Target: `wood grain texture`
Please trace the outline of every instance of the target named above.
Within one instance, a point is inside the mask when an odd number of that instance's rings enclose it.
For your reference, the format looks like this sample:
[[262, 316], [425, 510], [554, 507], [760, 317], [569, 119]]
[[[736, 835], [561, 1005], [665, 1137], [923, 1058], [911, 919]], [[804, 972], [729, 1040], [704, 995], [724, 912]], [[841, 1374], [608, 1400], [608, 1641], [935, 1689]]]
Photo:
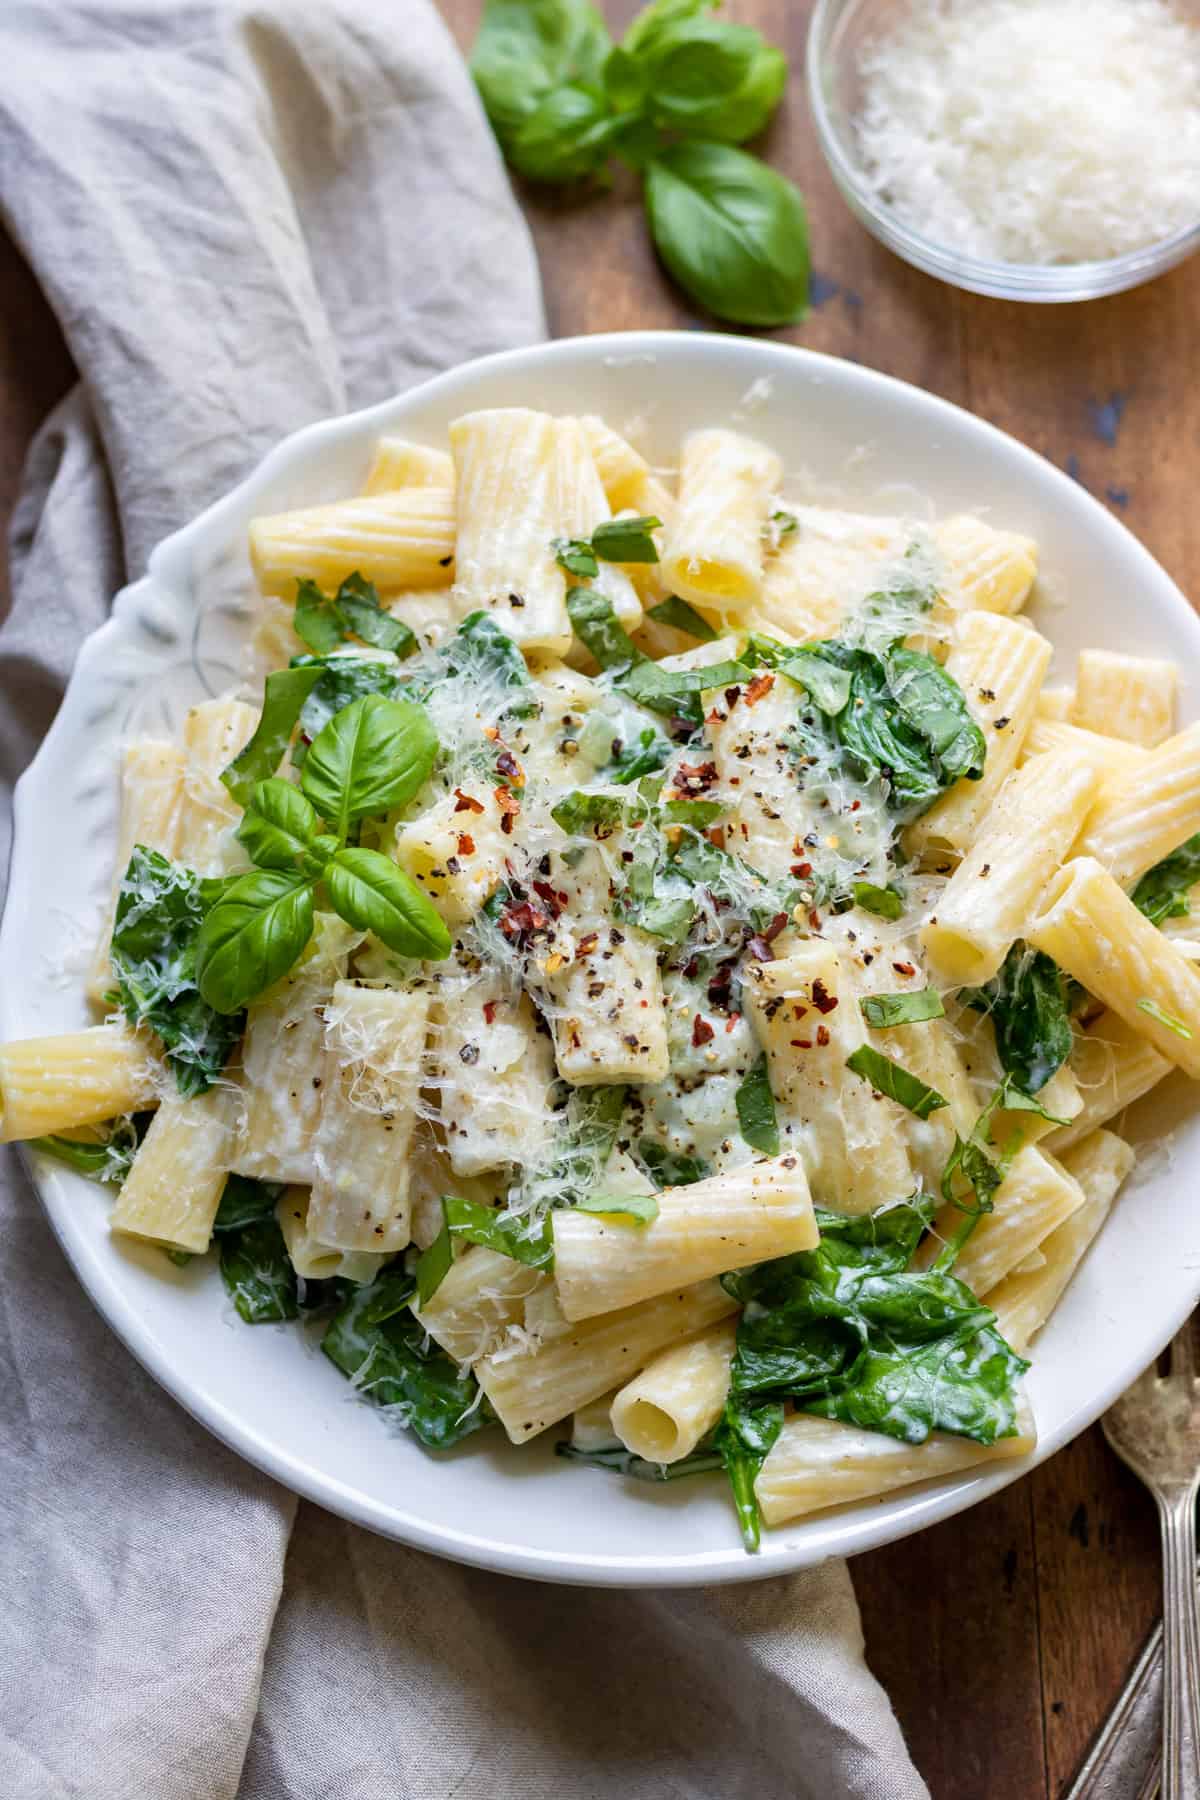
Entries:
[[[891, 1694], [912, 1750], [937, 1800], [1056, 1800], [1112, 1700], [1158, 1608], [1158, 1552], [1153, 1508], [1094, 1429], [1030, 1477], [968, 1514], [854, 1563], [870, 1661]], [[762, 147], [806, 192], [812, 226], [815, 307], [803, 327], [775, 335], [885, 370], [974, 409], [1069, 470], [1130, 525], [1184, 587], [1200, 588], [1200, 511], [1192, 491], [1200, 441], [1200, 387], [1190, 380], [1195, 317], [1200, 316], [1200, 260], [1137, 293], [1080, 308], [1024, 308], [958, 294], [911, 270], [874, 243], [847, 213], [824, 167], [807, 115], [802, 80], [808, 0], [730, 0], [727, 15], [758, 26], [790, 52], [793, 77], [787, 98]], [[557, 335], [627, 328], [708, 326], [669, 283], [654, 259], [633, 181], [619, 181], [613, 193], [578, 201], [522, 190], [542, 262], [552, 328]], [[15, 250], [0, 236], [0, 517], [7, 518], [28, 438], [71, 377], [60, 333]], [[439, 0], [464, 49], [474, 35], [482, 0]], [[637, 10], [633, 0], [607, 0], [607, 17], [618, 28]]]

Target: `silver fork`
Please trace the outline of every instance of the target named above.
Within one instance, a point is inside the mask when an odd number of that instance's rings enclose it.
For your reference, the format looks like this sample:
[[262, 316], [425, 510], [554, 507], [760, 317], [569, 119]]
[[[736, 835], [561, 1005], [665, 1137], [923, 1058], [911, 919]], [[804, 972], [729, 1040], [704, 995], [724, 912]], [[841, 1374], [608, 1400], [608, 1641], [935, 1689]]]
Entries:
[[1161, 1378], [1153, 1364], [1105, 1414], [1102, 1427], [1112, 1448], [1151, 1490], [1158, 1508], [1163, 1542], [1164, 1572], [1163, 1636], [1164, 1682], [1161, 1792], [1164, 1800], [1200, 1800], [1200, 1627], [1197, 1616], [1196, 1577], [1196, 1498], [1200, 1480], [1200, 1387], [1197, 1383], [1195, 1347], [1190, 1321], [1173, 1339], [1169, 1349], [1170, 1373]]

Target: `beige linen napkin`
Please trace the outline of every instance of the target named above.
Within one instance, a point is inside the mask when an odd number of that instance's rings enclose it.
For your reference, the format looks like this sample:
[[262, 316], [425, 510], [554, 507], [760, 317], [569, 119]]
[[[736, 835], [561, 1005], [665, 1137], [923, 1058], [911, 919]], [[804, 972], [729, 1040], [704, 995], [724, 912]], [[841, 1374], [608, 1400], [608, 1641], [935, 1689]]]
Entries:
[[[4, 1153], [0, 1198], [0, 1792], [8, 1800], [314, 1800], [675, 1800], [680, 1797], [918, 1800], [923, 1794], [885, 1697], [868, 1673], [846, 1565], [736, 1589], [638, 1594], [547, 1587], [463, 1569], [379, 1540], [297, 1500], [216, 1443], [142, 1373], [79, 1292], [12, 1154]], [[8, 1], [0, 12], [0, 206], [57, 311], [83, 378], [36, 442], [13, 532], [14, 611], [0, 630], [0, 777], [10, 784], [47, 728], [78, 645], [156, 542], [244, 475], [277, 438], [307, 421], [377, 399], [470, 356], [539, 337], [545, 328], [532, 251], [463, 67], [428, 0], [128, 0]], [[8, 801], [0, 810], [0, 858], [6, 859]]]

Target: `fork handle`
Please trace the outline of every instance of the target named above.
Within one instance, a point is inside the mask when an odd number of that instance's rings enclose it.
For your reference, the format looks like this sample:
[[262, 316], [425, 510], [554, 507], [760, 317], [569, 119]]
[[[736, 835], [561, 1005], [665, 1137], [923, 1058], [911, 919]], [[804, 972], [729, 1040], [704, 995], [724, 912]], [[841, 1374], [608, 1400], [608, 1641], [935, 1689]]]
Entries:
[[1197, 1618], [1196, 1591], [1196, 1482], [1185, 1490], [1158, 1498], [1164, 1555], [1164, 1684], [1162, 1800], [1200, 1800], [1200, 1629]]

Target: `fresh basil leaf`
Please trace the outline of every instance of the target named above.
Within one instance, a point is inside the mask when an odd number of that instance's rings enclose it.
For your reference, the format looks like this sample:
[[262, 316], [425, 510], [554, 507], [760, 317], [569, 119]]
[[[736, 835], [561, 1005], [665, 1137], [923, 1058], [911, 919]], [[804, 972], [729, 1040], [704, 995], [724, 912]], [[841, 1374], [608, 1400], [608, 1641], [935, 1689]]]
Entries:
[[748, 1145], [767, 1156], [779, 1155], [780, 1139], [773, 1096], [770, 1084], [767, 1058], [763, 1054], [746, 1074], [736, 1092], [735, 1102], [741, 1136]]
[[851, 689], [850, 674], [815, 651], [801, 647], [793, 650], [784, 650], [775, 664], [779, 671], [804, 688], [816, 706], [824, 713], [831, 716], [841, 713], [849, 701]]
[[481, 26], [470, 57], [470, 68], [496, 135], [506, 151], [522, 122], [535, 110], [544, 95], [566, 82], [600, 85], [611, 42], [602, 17], [589, 0], [486, 0]]
[[[161, 1038], [180, 1093], [186, 1096], [203, 1094], [221, 1072], [244, 1026], [238, 1008], [215, 1009], [200, 995], [196, 957], [210, 887], [191, 871], [140, 844], [133, 850], [117, 899], [111, 955], [122, 1010], [133, 1025], [146, 1025]], [[232, 1018], [219, 1016], [226, 1011], [239, 1015]]]
[[645, 195], [649, 223], [659, 256], [680, 286], [716, 316], [744, 324], [770, 327], [799, 323], [807, 313], [809, 274], [807, 223], [803, 201], [797, 189], [781, 175], [745, 153], [723, 144], [689, 141], [662, 150], [647, 165]]
[[1135, 906], [1155, 925], [1160, 925], [1167, 919], [1187, 916], [1191, 888], [1200, 881], [1200, 833], [1197, 833], [1146, 872], [1133, 889], [1131, 897]]
[[620, 46], [615, 46], [604, 64], [603, 79], [604, 93], [609, 106], [618, 114], [636, 113], [645, 101], [647, 86], [647, 74], [642, 62]]
[[624, 121], [610, 110], [602, 90], [568, 83], [545, 94], [512, 134], [505, 151], [512, 166], [528, 179], [553, 185], [572, 184], [598, 172], [605, 164]]
[[866, 1080], [879, 1092], [901, 1104], [917, 1118], [923, 1120], [948, 1104], [943, 1096], [886, 1056], [868, 1045], [863, 1045], [846, 1059], [846, 1066]]
[[297, 959], [313, 934], [314, 912], [312, 887], [303, 877], [281, 871], [257, 871], [237, 879], [205, 919], [196, 942], [196, 968], [200, 995], [219, 1014], [235, 1014], [279, 979]]
[[567, 590], [566, 605], [573, 631], [603, 669], [610, 671], [626, 669], [644, 658], [618, 620], [612, 605], [606, 596], [594, 588], [575, 587]]
[[651, 0], [637, 12], [622, 41], [624, 50], [641, 59], [650, 59], [668, 38], [689, 22], [707, 16], [721, 0]]
[[895, 921], [901, 918], [904, 910], [904, 898], [893, 884], [885, 888], [863, 881], [856, 881], [852, 887], [852, 897], [856, 905], [876, 916]]
[[247, 1225], [274, 1218], [276, 1203], [285, 1189], [282, 1183], [265, 1182], [231, 1173], [226, 1179], [213, 1224], [213, 1234], [219, 1236], [244, 1229]]
[[1141, 997], [1136, 1002], [1137, 1009], [1147, 1015], [1182, 1039], [1189, 1040], [1193, 1037], [1193, 1032], [1185, 1023], [1164, 1009], [1150, 997]]
[[636, 744], [627, 744], [617, 738], [613, 740], [613, 759], [601, 772], [601, 777], [615, 785], [628, 785], [660, 770], [671, 757], [674, 747], [670, 740], [648, 725], [639, 733]]
[[877, 1029], [885, 1029], [944, 1017], [944, 1008], [939, 994], [933, 988], [916, 992], [905, 992], [867, 997], [860, 1000], [860, 1010], [869, 1025]]
[[971, 1006], [986, 1013], [992, 1020], [997, 1050], [1003, 1070], [1027, 1094], [1037, 1094], [1069, 1057], [1073, 1044], [1064, 976], [1053, 959], [1018, 940], [1011, 948], [997, 976], [981, 988], [963, 989], [962, 998]]
[[297, 1280], [279, 1225], [273, 1216], [259, 1219], [223, 1235], [220, 1241], [220, 1269], [223, 1282], [241, 1318], [249, 1324], [287, 1321], [298, 1317]]
[[659, 623], [670, 627], [703, 642], [715, 641], [718, 633], [701, 614], [679, 596], [672, 595], [649, 609], [647, 616]]
[[356, 699], [368, 693], [378, 693], [387, 698], [399, 698], [400, 674], [396, 659], [390, 656], [364, 656], [356, 651], [336, 651], [326, 658], [294, 658], [291, 667], [318, 667], [321, 672], [300, 713], [298, 730], [290, 758], [293, 767], [300, 769], [311, 743], [333, 716]]
[[659, 1215], [659, 1205], [657, 1197], [652, 1194], [619, 1194], [596, 1192], [582, 1197], [575, 1202], [574, 1210], [587, 1213], [628, 1218], [638, 1225], [645, 1225], [654, 1221]]
[[[408, 656], [416, 649], [416, 635], [406, 623], [391, 616], [381, 604], [376, 586], [356, 571], [342, 581], [333, 604], [342, 636], [353, 636], [370, 646], [401, 658]], [[296, 626], [298, 635], [304, 637], [298, 622]]]
[[236, 802], [245, 807], [256, 783], [275, 774], [283, 758], [307, 697], [320, 678], [320, 668], [309, 666], [277, 671], [266, 677], [262, 710], [256, 730], [248, 743], [222, 773], [221, 780]]
[[642, 1137], [637, 1144], [637, 1158], [651, 1178], [660, 1189], [691, 1185], [707, 1178], [711, 1172], [710, 1166], [703, 1158], [674, 1152], [653, 1139]]
[[50, 1156], [67, 1167], [92, 1179], [119, 1187], [128, 1175], [139, 1146], [138, 1132], [131, 1117], [121, 1117], [105, 1128], [105, 1135], [97, 1141], [84, 1142], [57, 1135], [44, 1136], [25, 1140], [28, 1148]]
[[670, 1464], [654, 1463], [641, 1458], [617, 1442], [609, 1449], [583, 1450], [568, 1442], [555, 1443], [555, 1454], [566, 1459], [643, 1481], [661, 1482], [672, 1481], [721, 1469], [723, 1465], [722, 1457], [716, 1449], [699, 1447], [688, 1456]]
[[299, 638], [317, 655], [324, 655], [336, 649], [342, 642], [344, 636], [335, 598], [326, 594], [312, 579], [303, 578], [298, 581], [297, 594], [293, 617], [293, 628]]
[[359, 1393], [379, 1405], [430, 1449], [446, 1449], [495, 1419], [472, 1374], [465, 1372], [432, 1340], [407, 1305], [413, 1293], [412, 1281], [385, 1270], [371, 1285], [358, 1288], [348, 1296], [326, 1330], [322, 1343], [323, 1353], [347, 1376]]
[[654, 530], [661, 528], [663, 521], [651, 514], [634, 517], [619, 517], [600, 523], [593, 532], [592, 546], [596, 556], [606, 562], [648, 564], [659, 561], [658, 550], [652, 535]]
[[418, 885], [384, 854], [366, 849], [342, 849], [331, 859], [324, 872], [331, 903], [340, 916], [361, 930], [370, 931], [398, 955], [426, 960], [441, 960], [450, 954], [451, 938], [446, 925]]
[[417, 792], [431, 771], [438, 749], [437, 737], [425, 709], [409, 701], [387, 700], [371, 693], [356, 700], [332, 718], [312, 744], [305, 759], [301, 777], [301, 788], [318, 812], [343, 839], [351, 823], [364, 816], [386, 812], [404, 804]]
[[571, 835], [582, 835], [592, 831], [599, 835], [610, 835], [626, 821], [628, 810], [626, 803], [619, 797], [608, 793], [572, 790], [551, 808], [551, 817], [561, 829]]
[[787, 80], [787, 60], [752, 28], [699, 17], [663, 34], [647, 58], [648, 104], [651, 117], [664, 128], [691, 136], [741, 143], [764, 128], [781, 99]]
[[552, 541], [552, 547], [555, 551], [556, 561], [566, 572], [580, 578], [593, 578], [599, 574], [599, 562], [589, 541], [576, 539], [560, 538]]
[[258, 783], [253, 790], [247, 810], [235, 834], [255, 863], [262, 868], [294, 869], [303, 859], [317, 833], [319, 821], [311, 805], [293, 784], [278, 777], [272, 777]]
[[731, 1393], [713, 1437], [714, 1447], [719, 1450], [732, 1491], [736, 1513], [746, 1549], [752, 1552], [758, 1550], [760, 1539], [760, 1516], [754, 1485], [756, 1478], [782, 1429], [784, 1418], [783, 1403], [773, 1399], [754, 1401], [741, 1394]]
[[311, 880], [316, 881], [321, 879], [330, 860], [339, 848], [338, 840], [330, 834], [318, 834], [311, 841], [301, 861], [301, 871]]
[[661, 662], [643, 659], [615, 678], [615, 685], [632, 700], [660, 713], [683, 717], [699, 713], [699, 696], [708, 690], [743, 684], [752, 678], [752, 671], [742, 662], [725, 661], [691, 669], [666, 669]]

